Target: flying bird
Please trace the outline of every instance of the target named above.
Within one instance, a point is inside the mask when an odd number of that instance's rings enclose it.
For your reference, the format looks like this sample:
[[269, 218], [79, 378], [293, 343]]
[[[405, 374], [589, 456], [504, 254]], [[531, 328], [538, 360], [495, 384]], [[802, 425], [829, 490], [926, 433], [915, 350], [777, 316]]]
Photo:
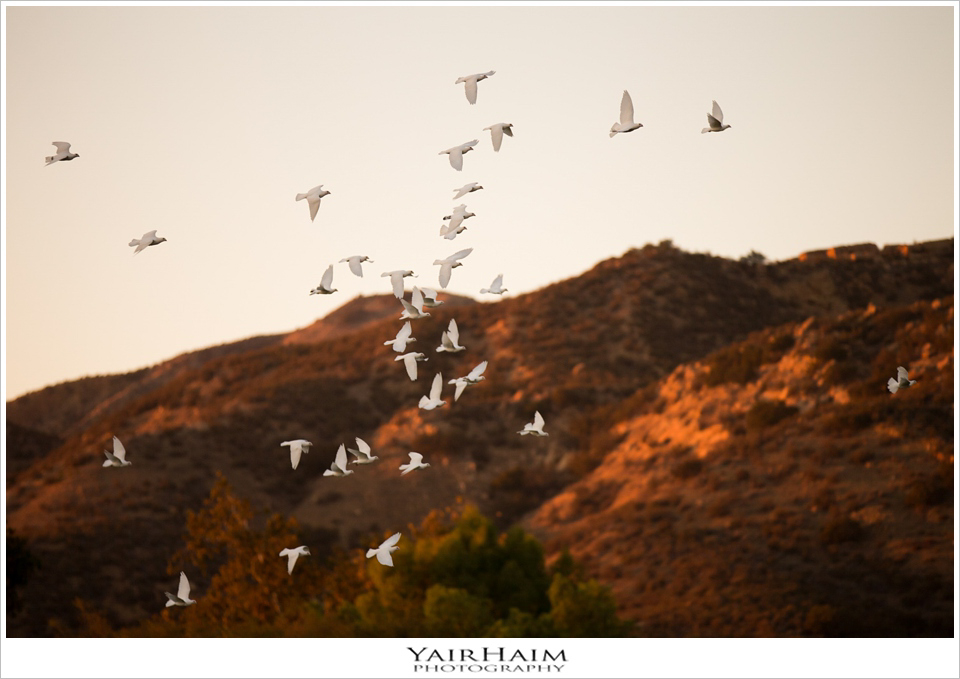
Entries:
[[416, 469], [428, 468], [431, 464], [422, 462], [423, 457], [420, 453], [414, 452], [409, 452], [410, 462], [399, 467], [402, 472], [401, 475], [405, 475], [410, 472]]
[[511, 137], [513, 136], [512, 127], [512, 123], [497, 123], [482, 129], [491, 131], [492, 142], [495, 152], [499, 152], [502, 142], [504, 134]]
[[706, 127], [701, 130], [701, 133], [716, 132], [720, 132], [731, 127], [729, 124], [723, 124], [723, 114], [721, 109], [715, 100], [712, 103], [712, 114], [708, 113], [707, 118], [709, 127]]
[[897, 370], [897, 378], [891, 378], [888, 380], [887, 387], [890, 392], [894, 394], [900, 389], [909, 387], [916, 383], [916, 380], [912, 380], [908, 379], [908, 372], [904, 367], [900, 366]]
[[331, 263], [325, 271], [322, 277], [320, 284], [315, 288], [310, 291], [310, 295], [317, 294], [332, 294], [338, 290], [332, 287], [333, 271], [333, 266]]
[[133, 463], [126, 460], [126, 452], [124, 447], [118, 437], [113, 436], [113, 453], [106, 450], [103, 451], [107, 459], [103, 462], [103, 467], [110, 467], [108, 466], [119, 467], [128, 466]]
[[440, 235], [444, 235], [446, 232], [456, 228], [466, 219], [475, 216], [475, 213], [467, 212], [467, 208], [465, 204], [461, 204], [454, 208], [451, 214], [443, 217], [443, 220], [449, 220], [448, 224], [443, 227]]
[[364, 262], [374, 263], [367, 255], [354, 255], [340, 260], [340, 263], [347, 262], [351, 272], [355, 275], [362, 278], [363, 276], [361, 265]]
[[288, 560], [287, 568], [288, 570], [288, 574], [292, 574], [296, 562], [299, 556], [303, 555], [304, 556], [311, 555], [308, 547], [304, 545], [293, 549], [286, 548], [281, 551], [279, 555], [280, 557], [287, 556]]
[[454, 189], [455, 193], [453, 200], [459, 199], [468, 193], [480, 190], [482, 190], [484, 187], [480, 185], [476, 182], [471, 182], [458, 189]]
[[455, 384], [455, 401], [457, 401], [465, 388], [470, 385], [477, 384], [485, 378], [482, 375], [486, 368], [488, 362], [485, 360], [474, 367], [468, 375], [448, 381], [448, 384]]
[[439, 259], [434, 261], [434, 265], [440, 265], [439, 277], [439, 281], [441, 288], [446, 288], [450, 280], [452, 269], [463, 265], [458, 261], [471, 253], [473, 249], [472, 247], [460, 251], [444, 259]]
[[466, 347], [459, 345], [459, 330], [455, 319], [451, 319], [447, 329], [443, 333], [441, 339], [441, 346], [437, 347], [436, 352], [447, 352], [456, 353], [465, 350]]
[[440, 152], [437, 155], [449, 154], [449, 161], [452, 167], [458, 171], [462, 171], [463, 163], [463, 155], [468, 152], [472, 151], [474, 146], [480, 141], [476, 139]]
[[420, 288], [424, 301], [423, 308], [435, 308], [445, 303], [437, 299], [438, 294], [436, 290], [424, 287]]
[[381, 273], [381, 277], [389, 277], [391, 281], [394, 296], [401, 300], [404, 293], [403, 277], [417, 277], [412, 270], [395, 270], [393, 271]]
[[402, 534], [398, 532], [385, 540], [377, 549], [368, 549], [366, 556], [369, 558], [376, 556], [378, 562], [385, 566], [393, 566], [393, 562], [391, 553], [398, 550], [397, 544]]
[[190, 592], [190, 584], [184, 572], [181, 572], [180, 576], [178, 594], [174, 595], [168, 592], [164, 592], [168, 599], [166, 603], [166, 607], [177, 606], [187, 606], [197, 603], [189, 598]]
[[401, 298], [400, 300], [403, 306], [404, 310], [399, 320], [410, 319], [419, 319], [432, 315], [424, 310], [424, 298], [422, 293], [417, 286], [413, 286], [411, 296], [411, 301], [409, 302]]
[[535, 413], [534, 422], [525, 424], [524, 429], [518, 432], [519, 434], [524, 435], [531, 434], [537, 436], [548, 436], [550, 435], [542, 430], [545, 423], [543, 418], [537, 410]]
[[347, 469], [347, 459], [346, 450], [344, 444], [341, 444], [337, 451], [334, 461], [331, 464], [330, 469], [324, 471], [323, 476], [336, 476], [340, 477], [353, 474], [353, 470]]
[[471, 105], [475, 104], [477, 99], [477, 83], [495, 74], [495, 71], [491, 71], [459, 77], [455, 82], [455, 84], [465, 83], [465, 94], [468, 101]]
[[442, 378], [441, 373], [437, 373], [432, 384], [429, 396], [422, 396], [419, 402], [419, 408], [426, 410], [432, 410], [446, 404], [447, 403], [439, 398], [442, 390]]
[[306, 454], [309, 453], [309, 448], [313, 445], [310, 441], [302, 439], [296, 439], [298, 440], [285, 441], [280, 444], [282, 446], [289, 446], [290, 450], [291, 465], [294, 470], [297, 468], [302, 454]]
[[384, 342], [383, 345], [390, 345], [395, 352], [399, 353], [405, 351], [406, 345], [416, 341], [416, 337], [412, 337], [412, 327], [410, 322], [408, 319], [397, 333], [395, 339]]
[[357, 449], [351, 448], [347, 448], [348, 452], [354, 455], [357, 459], [350, 461], [354, 464], [369, 464], [378, 459], [378, 456], [371, 456], [371, 446], [357, 436], [355, 439], [357, 445]]
[[321, 198], [332, 193], [323, 189], [323, 185], [319, 185], [304, 193], [298, 193], [296, 196], [296, 201], [307, 199], [310, 211], [311, 221], [314, 221], [320, 205]]
[[507, 291], [507, 289], [502, 287], [503, 274], [501, 273], [495, 278], [491, 284], [490, 288], [482, 288], [480, 291], [481, 294], [488, 293], [500, 295]]
[[134, 253], [136, 255], [147, 247], [157, 245], [162, 242], [165, 242], [167, 239], [163, 237], [157, 239], [156, 230], [152, 230], [147, 232], [139, 239], [132, 239], [129, 244], [130, 247], [135, 247], [136, 249]]
[[416, 353], [412, 352], [399, 356], [395, 357], [395, 361], [403, 361], [408, 375], [411, 381], [416, 381], [417, 377], [417, 362], [423, 362], [428, 360], [423, 353]]
[[633, 131], [644, 126], [640, 123], [634, 123], [634, 110], [632, 100], [627, 90], [624, 90], [620, 107], [620, 118], [619, 122], [615, 122], [611, 128], [610, 135], [611, 138], [620, 133], [625, 133]]
[[45, 165], [48, 165], [58, 161], [69, 161], [79, 157], [79, 154], [71, 153], [70, 148], [71, 144], [66, 142], [51, 142], [57, 149], [57, 153], [53, 155], [45, 157]]

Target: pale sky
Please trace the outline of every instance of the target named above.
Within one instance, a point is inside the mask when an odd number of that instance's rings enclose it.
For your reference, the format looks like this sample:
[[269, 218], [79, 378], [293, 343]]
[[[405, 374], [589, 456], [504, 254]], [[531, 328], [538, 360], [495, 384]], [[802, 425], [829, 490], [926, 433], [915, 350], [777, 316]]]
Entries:
[[[390, 292], [381, 272], [408, 267], [421, 276], [406, 283], [437, 287], [436, 259], [473, 246], [447, 290], [474, 296], [500, 272], [509, 297], [579, 274], [602, 260], [668, 238], [683, 249], [737, 258], [754, 249], [777, 261], [809, 250], [867, 241], [885, 244], [948, 238], [955, 230], [954, 7], [627, 6], [437, 7], [47, 7], [6, 5], [5, 9], [5, 398], [61, 381], [146, 367], [188, 350], [306, 326], [356, 296]], [[609, 138], [624, 88], [631, 92], [641, 130]], [[476, 215], [453, 242], [438, 237], [442, 217], [461, 201]], [[497, 74], [480, 83], [477, 105], [469, 105], [457, 77], [490, 70]], [[328, 190], [315, 221], [295, 195], [320, 183]], [[473, 139], [481, 141], [456, 173], [440, 151]], [[732, 127], [721, 134], [700, 134], [714, 98]], [[168, 241], [134, 256], [128, 242], [153, 228]], [[494, 154], [486, 125], [513, 122], [515, 134]], [[60, 140], [71, 142], [80, 159], [43, 166]], [[336, 264], [333, 296], [309, 296], [330, 263]], [[372, 257], [362, 280], [337, 261], [356, 253]], [[452, 190], [474, 180], [486, 188], [454, 202]]]

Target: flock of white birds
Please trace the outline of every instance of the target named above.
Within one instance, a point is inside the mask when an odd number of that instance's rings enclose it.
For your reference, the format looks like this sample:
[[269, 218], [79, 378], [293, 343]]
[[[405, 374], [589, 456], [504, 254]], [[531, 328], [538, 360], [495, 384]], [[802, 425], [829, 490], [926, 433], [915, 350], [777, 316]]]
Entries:
[[[408, 344], [414, 342], [411, 321], [431, 316], [425, 309], [440, 306], [436, 289], [412, 286], [410, 302], [404, 299], [404, 277], [417, 277], [412, 270], [394, 270], [380, 275], [390, 279], [393, 294], [402, 303], [403, 311], [399, 319], [406, 321], [393, 339], [382, 342], [398, 354], [394, 361], [402, 361], [409, 379], [416, 382], [418, 376], [417, 363], [429, 360], [422, 352], [405, 352]], [[367, 443], [358, 437], [354, 449], [341, 444], [330, 467], [322, 475], [342, 477], [354, 474], [348, 467], [347, 451], [356, 458], [350, 462], [361, 466], [378, 460]], [[621, 101], [619, 121], [612, 125], [609, 136], [632, 132], [644, 126], [636, 121], [632, 100], [628, 91], [624, 90]], [[460, 204], [445, 218], [439, 236], [451, 241], [466, 229], [464, 222], [475, 214], [467, 211], [466, 204]], [[439, 266], [439, 286], [445, 290], [450, 281], [453, 269], [462, 266], [462, 261], [474, 248], [466, 248], [433, 263]], [[483, 380], [487, 363], [484, 359], [466, 375], [448, 381], [454, 388], [454, 401], [458, 400], [466, 388]], [[378, 547], [367, 549], [366, 558], [375, 557], [383, 566], [393, 566], [392, 552], [396, 551], [401, 532], [396, 532]], [[447, 404], [441, 397], [443, 386], [442, 375], [438, 372], [433, 379], [429, 394], [421, 397], [418, 406], [424, 410], [434, 410]], [[459, 343], [459, 328], [452, 318], [435, 352], [456, 353], [467, 349]], [[166, 606], [188, 606], [197, 603], [190, 598], [190, 584], [185, 573], [181, 572], [178, 593], [165, 592], [168, 599]], [[307, 200], [311, 221], [316, 219], [322, 198], [332, 193], [319, 185], [304, 193], [297, 193], [295, 200]], [[457, 171], [463, 170], [463, 156], [474, 149], [480, 140], [476, 139], [439, 152], [449, 156], [450, 165]], [[105, 450], [104, 468], [130, 466], [123, 443], [114, 435], [112, 453]], [[494, 71], [459, 77], [455, 84], [464, 83], [466, 97], [471, 106], [477, 102], [477, 83], [494, 75]], [[291, 466], [296, 471], [303, 454], [309, 453], [312, 443], [304, 438], [281, 442], [281, 447], [289, 447]], [[723, 113], [717, 102], [713, 100], [711, 113], [707, 114], [708, 125], [700, 133], [721, 132], [731, 127], [723, 122]], [[500, 152], [504, 134], [513, 137], [512, 123], [497, 123], [483, 129], [490, 130], [494, 152]], [[70, 143], [53, 141], [58, 153], [45, 158], [47, 165], [60, 161], [70, 161], [80, 156], [70, 151]], [[152, 230], [128, 244], [135, 249], [134, 254], [165, 241]], [[338, 291], [333, 286], [334, 267], [332, 263], [324, 272], [319, 284], [310, 294], [332, 294]], [[291, 575], [298, 557], [310, 555], [309, 547], [302, 546], [281, 550], [279, 557], [287, 556], [287, 572]], [[409, 462], [400, 466], [401, 476], [430, 466], [419, 452], [409, 452]], [[545, 422], [538, 410], [532, 422], [525, 424], [519, 435], [550, 436], [544, 430]], [[367, 255], [355, 255], [340, 260], [358, 277], [363, 277], [362, 263], [374, 263]], [[897, 378], [889, 379], [888, 388], [891, 393], [913, 385], [917, 380], [909, 380], [906, 368], [899, 367]], [[505, 291], [502, 272], [480, 293], [502, 295]], [[484, 188], [478, 182], [472, 182], [454, 190], [453, 201]]]

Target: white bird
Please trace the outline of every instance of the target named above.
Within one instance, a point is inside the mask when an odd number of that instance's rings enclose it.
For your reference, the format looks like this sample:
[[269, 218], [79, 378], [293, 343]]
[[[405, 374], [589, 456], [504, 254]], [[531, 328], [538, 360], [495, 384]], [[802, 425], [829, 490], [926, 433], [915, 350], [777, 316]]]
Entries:
[[473, 150], [472, 147], [479, 143], [478, 138], [469, 142], [445, 150], [438, 153], [438, 155], [449, 154], [449, 161], [452, 167], [458, 171], [462, 171], [464, 154]]
[[168, 600], [165, 607], [178, 606], [187, 606], [197, 603], [189, 598], [190, 592], [190, 584], [184, 572], [181, 572], [177, 596], [165, 591]]
[[481, 294], [488, 293], [500, 295], [508, 290], [502, 287], [503, 274], [501, 273], [495, 278], [491, 284], [490, 288], [482, 288], [480, 291]]
[[417, 277], [412, 270], [396, 270], [388, 272], [381, 273], [381, 277], [390, 277], [394, 296], [399, 299], [403, 298], [404, 290], [403, 278], [408, 277]]
[[450, 280], [452, 269], [463, 265], [458, 261], [471, 253], [473, 249], [472, 247], [460, 251], [444, 259], [438, 259], [434, 261], [434, 265], [440, 265], [439, 277], [439, 281], [441, 288], [446, 288]]
[[358, 437], [354, 437], [358, 448], [347, 448], [348, 452], [354, 455], [357, 459], [350, 461], [354, 464], [369, 464], [378, 459], [378, 456], [372, 456], [370, 445]]
[[495, 74], [495, 71], [491, 71], [459, 77], [455, 82], [455, 84], [465, 83], [465, 94], [468, 101], [471, 105], [475, 104], [477, 99], [477, 83]]
[[459, 199], [468, 193], [480, 190], [482, 190], [484, 187], [480, 185], [476, 182], [471, 182], [458, 189], [454, 189], [455, 193], [453, 200]]
[[912, 380], [908, 379], [908, 372], [904, 367], [900, 366], [897, 370], [897, 378], [889, 378], [887, 385], [889, 391], [894, 394], [900, 389], [909, 387], [916, 383], [916, 380]]
[[455, 319], [451, 319], [447, 330], [443, 332], [441, 340], [441, 346], [437, 347], [436, 352], [447, 352], [456, 353], [465, 350], [466, 347], [459, 345], [459, 331]]
[[467, 208], [465, 204], [461, 204], [454, 208], [451, 214], [443, 217], [444, 220], [450, 220], [441, 228], [440, 235], [444, 236], [449, 232], [461, 226], [463, 221], [471, 217], [476, 216], [475, 213], [467, 212]]
[[331, 263], [325, 271], [322, 277], [320, 284], [315, 288], [310, 291], [310, 295], [317, 294], [332, 294], [338, 290], [332, 287], [333, 271], [333, 266]]
[[118, 467], [128, 466], [133, 463], [126, 460], [126, 452], [124, 447], [118, 437], [113, 436], [113, 453], [106, 450], [103, 451], [107, 459], [103, 462], [103, 467], [107, 467], [111, 466]]
[[440, 228], [440, 235], [447, 240], [453, 240], [458, 235], [468, 228], [462, 223], [457, 226], [452, 228], [445, 224]]
[[409, 452], [410, 462], [399, 467], [402, 472], [401, 475], [405, 475], [410, 472], [416, 469], [427, 468], [431, 464], [422, 462], [423, 457], [420, 453], [414, 452]]
[[425, 287], [420, 289], [424, 300], [424, 308], [434, 308], [442, 305], [445, 302], [437, 300], [438, 293], [435, 289]]
[[374, 263], [367, 255], [356, 255], [347, 258], [341, 259], [339, 263], [347, 262], [350, 269], [353, 274], [359, 277], [363, 278], [363, 273], [361, 265], [364, 262]]
[[400, 300], [403, 306], [404, 310], [399, 320], [410, 319], [419, 319], [432, 315], [424, 310], [424, 297], [418, 286], [413, 286], [411, 296], [411, 301], [409, 302], [401, 298]]
[[446, 404], [447, 403], [439, 398], [442, 390], [442, 378], [441, 373], [437, 373], [432, 384], [429, 396], [422, 396], [419, 402], [419, 408], [426, 410], [432, 410]]
[[293, 549], [285, 548], [279, 554], [280, 557], [287, 556], [288, 560], [287, 568], [288, 570], [288, 574], [292, 574], [296, 562], [299, 556], [303, 555], [304, 556], [311, 555], [308, 547], [304, 545]]
[[423, 353], [418, 353], [412, 352], [399, 356], [395, 357], [395, 361], [403, 361], [408, 375], [411, 381], [416, 381], [417, 377], [417, 362], [423, 362], [428, 360]]
[[376, 556], [379, 563], [386, 566], [393, 566], [393, 562], [391, 553], [399, 549], [396, 545], [402, 534], [398, 532], [385, 540], [377, 549], [368, 549], [366, 556], [369, 558]]
[[165, 237], [157, 238], [155, 229], [147, 232], [139, 239], [132, 239], [129, 243], [129, 247], [135, 247], [136, 249], [134, 253], [136, 255], [147, 247], [156, 245], [167, 240]]
[[455, 384], [455, 400], [456, 402], [466, 386], [477, 384], [485, 378], [482, 375], [486, 368], [488, 362], [485, 360], [473, 368], [469, 374], [463, 377], [457, 378], [448, 382], [448, 384]]
[[504, 133], [508, 136], [513, 136], [512, 127], [512, 123], [498, 123], [482, 129], [491, 131], [492, 142], [495, 152], [499, 152], [502, 142]]
[[723, 114], [721, 109], [715, 100], [712, 103], [712, 114], [707, 113], [707, 118], [709, 127], [704, 128], [700, 131], [703, 133], [714, 132], [720, 132], [731, 127], [729, 124], [723, 124]]
[[633, 131], [644, 126], [640, 123], [634, 123], [634, 112], [632, 100], [628, 92], [624, 90], [621, 102], [620, 111], [620, 118], [619, 122], [615, 122], [611, 128], [610, 137], [614, 137], [618, 133], [625, 133]]
[[526, 435], [530, 434], [538, 436], [548, 436], [550, 435], [542, 430], [545, 423], [543, 418], [537, 410], [535, 413], [534, 422], [525, 424], [524, 429], [518, 433], [522, 435]]
[[53, 155], [45, 157], [45, 165], [48, 165], [58, 161], [69, 161], [80, 156], [79, 154], [71, 153], [70, 148], [71, 144], [66, 142], [51, 142], [57, 149], [57, 153]]
[[384, 342], [383, 345], [390, 345], [395, 352], [399, 353], [405, 351], [406, 345], [416, 341], [416, 337], [412, 337], [412, 327], [410, 321], [408, 320], [397, 333], [395, 339]]
[[345, 445], [341, 444], [337, 451], [334, 461], [331, 464], [330, 469], [324, 471], [323, 476], [336, 476], [340, 477], [352, 474], [353, 470], [347, 469], [347, 457]]
[[313, 445], [310, 441], [302, 439], [296, 439], [298, 440], [285, 441], [280, 444], [282, 446], [289, 446], [290, 450], [291, 465], [294, 470], [297, 468], [302, 454], [306, 454], [309, 453], [309, 448]]
[[307, 199], [310, 211], [311, 221], [314, 221], [320, 205], [321, 198], [332, 193], [323, 189], [323, 185], [319, 185], [304, 193], [298, 193], [296, 196], [296, 201]]

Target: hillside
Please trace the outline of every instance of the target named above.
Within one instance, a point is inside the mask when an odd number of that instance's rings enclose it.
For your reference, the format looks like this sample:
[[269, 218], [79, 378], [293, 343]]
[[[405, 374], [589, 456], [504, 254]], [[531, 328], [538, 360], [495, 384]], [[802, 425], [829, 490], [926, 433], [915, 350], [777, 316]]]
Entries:
[[[51, 617], [67, 632], [75, 622], [63, 604], [84, 595], [83, 582], [98, 577], [108, 584], [100, 602], [114, 625], [132, 624], [156, 612], [169, 585], [166, 561], [181, 547], [186, 509], [198, 509], [219, 470], [250, 501], [296, 518], [315, 552], [336, 544], [356, 548], [370, 535], [419, 521], [432, 509], [468, 502], [499, 518], [503, 527], [556, 496], [533, 516], [531, 524], [557, 547], [566, 541], [588, 554], [562, 518], [544, 519], [577, 488], [591, 488], [595, 468], [608, 454], [617, 457], [621, 422], [609, 419], [610, 408], [655, 396], [679, 372], [754, 333], [816, 318], [832, 319], [870, 304], [883, 311], [935, 300], [952, 312], [953, 244], [949, 241], [901, 249], [823, 255], [763, 266], [679, 251], [666, 244], [632, 250], [577, 277], [494, 304], [443, 305], [414, 325], [415, 349], [429, 355], [412, 383], [383, 342], [396, 334], [400, 304], [388, 296], [354, 299], [315, 328], [187, 355], [146, 371], [93, 380], [82, 392], [63, 384], [8, 403], [8, 424], [59, 438], [30, 437], [31, 453], [15, 450], [17, 437], [9, 440], [9, 459], [25, 460], [46, 445], [50, 451], [8, 474], [8, 525], [25, 538], [43, 566], [24, 587], [25, 611], [10, 623], [10, 635], [49, 635]], [[484, 358], [490, 362], [484, 383], [468, 388], [460, 400], [428, 413], [416, 404], [438, 370], [446, 380], [464, 374]], [[357, 436], [370, 442], [381, 461], [343, 479], [323, 478], [338, 445]], [[124, 440], [133, 467], [103, 470], [101, 452], [114, 434]], [[453, 355], [434, 353], [443, 329], [456, 316], [467, 351]], [[295, 472], [280, 441], [301, 436], [316, 443]], [[515, 435], [536, 409], [545, 415], [550, 438], [533, 440]], [[397, 468], [414, 449], [433, 463], [428, 473], [399, 478]], [[643, 609], [626, 596], [621, 604], [630, 615], [642, 617]], [[700, 435], [688, 430], [673, 443], [687, 446]], [[624, 590], [617, 577], [601, 569], [601, 578]], [[716, 418], [734, 415], [717, 406]], [[915, 370], [916, 356], [903, 358]], [[123, 578], [116, 558], [123, 553]]]

